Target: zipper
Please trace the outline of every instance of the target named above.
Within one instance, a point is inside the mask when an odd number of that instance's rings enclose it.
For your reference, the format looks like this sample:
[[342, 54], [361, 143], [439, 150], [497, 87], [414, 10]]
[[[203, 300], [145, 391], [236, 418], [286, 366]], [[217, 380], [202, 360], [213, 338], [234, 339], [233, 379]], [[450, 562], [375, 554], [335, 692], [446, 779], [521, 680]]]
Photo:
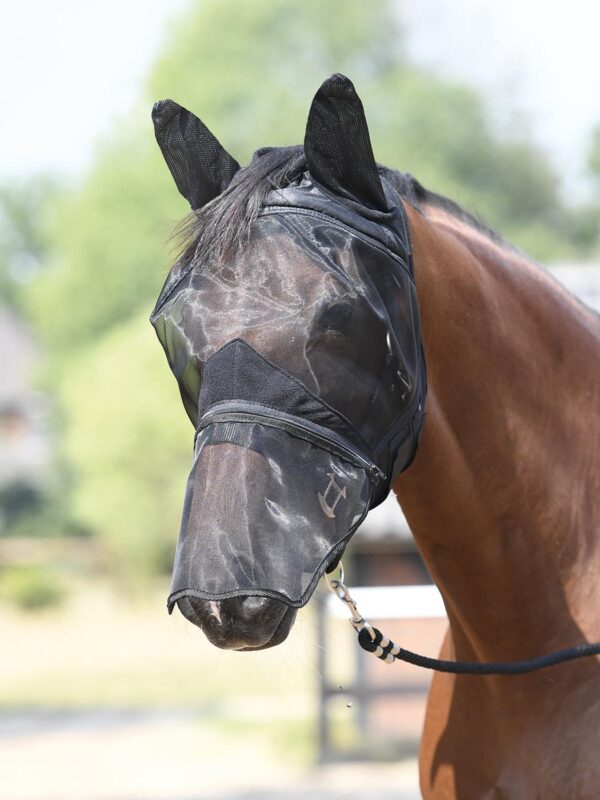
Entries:
[[216, 404], [201, 417], [196, 432], [196, 438], [201, 430], [209, 425], [221, 422], [257, 423], [280, 429], [295, 437], [306, 440], [363, 469], [378, 482], [385, 480], [385, 475], [373, 461], [364, 456], [361, 452], [332, 431], [309, 420], [299, 421], [297, 417], [278, 410], [248, 401], [223, 401]]

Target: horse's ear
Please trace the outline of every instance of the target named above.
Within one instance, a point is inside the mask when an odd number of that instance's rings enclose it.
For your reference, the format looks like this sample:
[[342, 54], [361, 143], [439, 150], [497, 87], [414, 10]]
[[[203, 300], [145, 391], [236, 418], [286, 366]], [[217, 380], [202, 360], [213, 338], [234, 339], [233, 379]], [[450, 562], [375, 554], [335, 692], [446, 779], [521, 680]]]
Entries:
[[343, 75], [334, 74], [324, 82], [314, 97], [308, 116], [304, 146], [309, 172], [321, 184], [333, 192], [380, 211], [388, 209], [373, 153], [363, 106], [351, 81]]
[[188, 201], [193, 209], [198, 209], [219, 195], [229, 184], [234, 175], [240, 168], [236, 160], [226, 151], [203, 123], [193, 114], [172, 100], [166, 99], [156, 103], [151, 111], [157, 141], [180, 192]]

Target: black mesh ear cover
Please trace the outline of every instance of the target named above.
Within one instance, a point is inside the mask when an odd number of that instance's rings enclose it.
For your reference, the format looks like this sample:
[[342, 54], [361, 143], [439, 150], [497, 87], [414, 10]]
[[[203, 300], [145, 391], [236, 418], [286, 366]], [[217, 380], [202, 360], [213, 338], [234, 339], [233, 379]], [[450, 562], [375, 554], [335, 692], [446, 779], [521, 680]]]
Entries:
[[171, 173], [180, 192], [188, 201], [193, 209], [198, 209], [216, 197], [224, 191], [239, 168], [239, 164], [223, 147], [203, 123], [192, 113], [172, 100], [166, 99], [158, 102], [153, 106], [152, 115], [156, 138]]
[[334, 74], [324, 82], [314, 97], [309, 113], [305, 135], [304, 148], [309, 171], [315, 180], [336, 194], [380, 211], [388, 209], [373, 153], [363, 106], [351, 81], [343, 75]]

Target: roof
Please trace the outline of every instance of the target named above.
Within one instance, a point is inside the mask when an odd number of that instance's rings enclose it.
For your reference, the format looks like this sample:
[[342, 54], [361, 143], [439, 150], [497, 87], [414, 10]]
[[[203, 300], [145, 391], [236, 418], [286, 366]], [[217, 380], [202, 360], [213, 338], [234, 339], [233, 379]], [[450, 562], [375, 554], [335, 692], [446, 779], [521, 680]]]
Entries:
[[356, 533], [356, 537], [363, 542], [378, 542], [388, 539], [405, 541], [411, 539], [411, 532], [405, 517], [394, 493], [390, 492], [386, 500], [370, 512], [365, 520]]
[[595, 311], [600, 312], [600, 264], [561, 263], [548, 266], [548, 271], [571, 292]]

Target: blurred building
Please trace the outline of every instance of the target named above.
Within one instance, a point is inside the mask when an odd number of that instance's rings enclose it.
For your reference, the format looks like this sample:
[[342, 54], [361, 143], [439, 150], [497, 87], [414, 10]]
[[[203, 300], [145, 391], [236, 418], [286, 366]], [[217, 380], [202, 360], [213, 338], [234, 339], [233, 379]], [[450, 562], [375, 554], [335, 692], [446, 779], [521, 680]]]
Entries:
[[571, 263], [559, 263], [548, 268], [551, 274], [570, 291], [594, 310], [600, 313], [600, 264], [596, 265]]
[[32, 388], [32, 380], [39, 356], [39, 348], [31, 332], [15, 312], [6, 306], [0, 305], [0, 532], [5, 525], [8, 518], [26, 507], [34, 505], [49, 478], [51, 448], [47, 428], [47, 398]]

